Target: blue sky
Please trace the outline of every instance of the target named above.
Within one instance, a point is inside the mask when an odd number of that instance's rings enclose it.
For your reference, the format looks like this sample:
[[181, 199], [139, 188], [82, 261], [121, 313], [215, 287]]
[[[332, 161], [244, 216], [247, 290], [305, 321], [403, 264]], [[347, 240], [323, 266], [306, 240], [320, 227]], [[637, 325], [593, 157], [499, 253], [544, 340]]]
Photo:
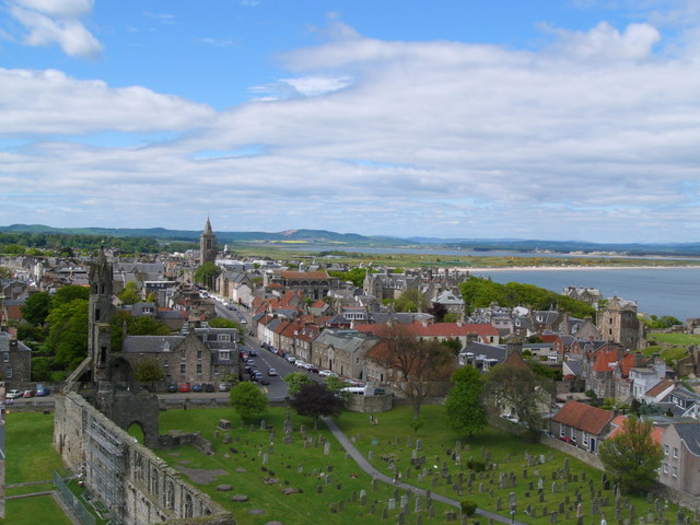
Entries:
[[274, 230], [318, 228], [347, 232], [409, 236], [546, 238], [603, 241], [697, 241], [700, 231], [700, 7], [698, 0], [451, 1], [328, 1], [212, 0], [206, 1], [0, 0], [0, 224], [41, 223], [57, 226], [163, 227], [197, 229], [209, 213], [216, 230]]

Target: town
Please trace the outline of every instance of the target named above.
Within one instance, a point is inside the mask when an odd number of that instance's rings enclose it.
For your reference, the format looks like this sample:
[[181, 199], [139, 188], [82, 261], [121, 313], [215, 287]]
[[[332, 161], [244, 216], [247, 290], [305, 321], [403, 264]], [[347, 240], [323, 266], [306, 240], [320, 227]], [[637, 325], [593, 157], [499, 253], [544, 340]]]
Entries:
[[499, 285], [457, 266], [401, 268], [336, 262], [333, 256], [245, 257], [219, 243], [208, 217], [197, 249], [128, 256], [109, 245], [81, 255], [20, 254], [0, 256], [0, 340], [7, 512], [33, 507], [67, 516], [47, 523], [206, 523], [219, 525], [237, 523], [443, 523], [700, 523], [700, 320], [644, 315], [631, 298], [607, 297], [597, 289], [572, 286], [557, 294], [528, 285]]

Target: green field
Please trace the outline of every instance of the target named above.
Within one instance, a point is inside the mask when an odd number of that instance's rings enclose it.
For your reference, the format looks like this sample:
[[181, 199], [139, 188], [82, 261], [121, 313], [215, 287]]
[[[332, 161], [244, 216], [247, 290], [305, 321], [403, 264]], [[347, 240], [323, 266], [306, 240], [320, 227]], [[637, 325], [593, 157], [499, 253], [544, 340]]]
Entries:
[[653, 332], [647, 336], [647, 339], [656, 341], [660, 343], [663, 343], [682, 346], [693, 345], [700, 345], [700, 335], [695, 335], [679, 333], [667, 333]]
[[[350, 459], [326, 428], [314, 432], [311, 420], [294, 415], [291, 420], [294, 426], [293, 443], [284, 445], [282, 438], [285, 409], [271, 408], [265, 422], [275, 430], [274, 444], [270, 453], [270, 431], [243, 425], [232, 409], [174, 410], [161, 413], [161, 433], [173, 429], [199, 432], [214, 443], [215, 455], [207, 456], [190, 446], [157, 452], [172, 466], [226, 472], [207, 483], [191, 482], [233, 513], [237, 523], [241, 525], [255, 525], [278, 519], [286, 525], [301, 525], [321, 523], [332, 525], [353, 525], [359, 523], [378, 523], [382, 521], [381, 514], [393, 494], [390, 486], [378, 482], [373, 490], [371, 479]], [[226, 445], [213, 434], [219, 417], [229, 419], [234, 426], [231, 432], [233, 443]], [[304, 424], [306, 437], [316, 440], [321, 436], [331, 443], [329, 456], [324, 455], [322, 446], [303, 447], [299, 424]], [[451, 509], [445, 505], [434, 503], [436, 517], [431, 520], [425, 512], [423, 524], [444, 523], [443, 513]], [[251, 500], [245, 503], [232, 503], [232, 494], [246, 494]], [[367, 491], [367, 503], [363, 505], [352, 499], [363, 489]], [[303, 490], [303, 494], [283, 495], [281, 490], [287, 486]], [[234, 487], [232, 492], [218, 492], [215, 487], [220, 484], [229, 484]], [[343, 511], [332, 512], [331, 506], [342, 502]], [[266, 467], [262, 465], [262, 452], [268, 454], [269, 462]], [[389, 519], [395, 524], [398, 510], [389, 512]], [[279, 483], [265, 484], [265, 478], [278, 479]], [[265, 512], [260, 515], [252, 515], [249, 511], [258, 509]], [[374, 514], [370, 513], [372, 500], [376, 501]], [[245, 468], [246, 472], [235, 472], [237, 467]], [[330, 475], [332, 483], [326, 484], [325, 478]], [[410, 499], [410, 509], [414, 510], [414, 500]]]
[[52, 481], [54, 471], [65, 471], [59, 456], [52, 446], [53, 420], [53, 414], [46, 414], [34, 412], [18, 413], [7, 413], [6, 424], [6, 484], [10, 484], [31, 481]]
[[47, 495], [6, 501], [6, 520], [0, 520], [0, 523], [11, 525], [72, 525], [71, 521], [66, 517], [62, 510], [51, 496]]
[[[591, 494], [588, 481], [592, 479], [596, 492], [601, 485], [601, 472], [571, 457], [541, 444], [532, 443], [491, 427], [477, 436], [461, 441], [460, 463], [453, 459], [459, 437], [450, 430], [444, 406], [425, 406], [421, 412], [425, 425], [415, 434], [410, 425], [412, 415], [409, 407], [403, 407], [378, 415], [379, 424], [370, 426], [367, 414], [345, 413], [338, 423], [347, 435], [356, 437], [356, 444], [365, 456], [372, 450], [373, 466], [390, 475], [389, 464], [394, 461], [404, 475], [404, 481], [459, 500], [463, 498], [454, 491], [453, 484], [461, 471], [466, 478], [471, 474], [465, 463], [470, 459], [498, 465], [496, 471], [486, 473], [483, 480], [477, 474], [470, 493], [464, 497], [476, 502], [480, 508], [501, 513], [498, 509], [499, 497], [503, 509], [507, 508], [510, 492], [516, 493], [518, 519], [534, 525], [546, 525], [550, 519], [541, 517], [544, 505], [551, 512], [568, 497], [569, 519], [559, 515], [559, 523], [575, 523], [575, 509], [574, 498], [577, 488], [581, 492], [586, 523], [591, 523]], [[417, 479], [420, 470], [411, 466], [412, 451], [415, 447], [416, 439], [422, 440], [422, 450], [417, 454], [426, 458], [425, 469], [428, 474], [421, 480]], [[552, 472], [561, 470], [567, 460], [572, 478], [567, 482], [568, 492], [564, 492], [561, 477], [557, 484], [557, 493], [552, 492]], [[647, 513], [652, 506], [643, 497], [632, 497], [628, 502], [635, 508], [637, 516]], [[514, 473], [517, 478], [515, 487], [499, 488], [498, 477], [499, 472]], [[525, 453], [539, 457], [542, 453], [546, 459], [544, 464], [527, 467]], [[538, 476], [544, 479], [544, 503], [539, 502], [537, 492]], [[610, 524], [614, 516], [614, 505], [601, 508]], [[676, 511], [672, 506], [666, 512], [666, 517], [674, 523]], [[529, 504], [538, 513], [536, 517], [522, 513]], [[608, 497], [610, 504], [614, 499], [612, 491], [601, 491], [601, 498]], [[452, 479], [451, 485], [441, 474], [445, 466]], [[528, 487], [531, 481], [535, 490]], [[478, 490], [481, 483], [484, 491]], [[525, 469], [528, 477], [524, 479]]]

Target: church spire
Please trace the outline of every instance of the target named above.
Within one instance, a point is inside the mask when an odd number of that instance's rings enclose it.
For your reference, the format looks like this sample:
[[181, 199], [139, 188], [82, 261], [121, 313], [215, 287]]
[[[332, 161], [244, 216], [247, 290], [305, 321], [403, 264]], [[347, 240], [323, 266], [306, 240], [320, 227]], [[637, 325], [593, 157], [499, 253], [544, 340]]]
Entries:
[[209, 216], [208, 215], [204, 230], [204, 233], [213, 233], [213, 231], [211, 225]]

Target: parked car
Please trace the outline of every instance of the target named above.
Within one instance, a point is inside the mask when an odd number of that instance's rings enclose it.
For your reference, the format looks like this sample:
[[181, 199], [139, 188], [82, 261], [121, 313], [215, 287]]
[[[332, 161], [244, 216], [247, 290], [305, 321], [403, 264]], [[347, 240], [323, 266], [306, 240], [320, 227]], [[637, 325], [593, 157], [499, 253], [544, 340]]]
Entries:
[[202, 392], [203, 390], [203, 388], [201, 384], [194, 384], [192, 387], [192, 392]]
[[167, 387], [167, 391], [171, 393], [174, 393], [178, 391], [178, 388], [176, 384], [169, 384]]
[[257, 357], [258, 355], [257, 351], [254, 349], [250, 349], [249, 351], [249, 355], [252, 357]]
[[203, 390], [208, 393], [215, 392], [216, 390], [213, 384], [207, 383], [203, 385]]
[[186, 393], [191, 391], [191, 388], [189, 383], [182, 383], [178, 385], [178, 392]]
[[329, 370], [321, 370], [317, 373], [320, 375], [324, 377], [330, 377], [332, 376], [337, 377], [337, 374]]
[[8, 399], [12, 399], [21, 398], [23, 394], [23, 391], [16, 389], [11, 389], [13, 390], [9, 390], [6, 394], [6, 398]]
[[36, 388], [36, 396], [39, 397], [44, 397], [50, 395], [50, 390], [43, 385], [42, 384], [38, 384]]
[[264, 385], [269, 385], [270, 383], [270, 381], [266, 378], [264, 376], [260, 376], [257, 381], [261, 384]]
[[27, 389], [29, 390], [25, 390], [22, 395], [23, 398], [31, 398], [35, 396], [36, 395], [36, 391], [31, 389]]
[[296, 360], [296, 358], [290, 355], [286, 357], [287, 361], [292, 364], [295, 364]]
[[268, 376], [278, 376], [278, 373], [275, 368], [269, 368], [268, 371]]
[[219, 392], [225, 392], [230, 391], [231, 387], [231, 384], [226, 382], [218, 384], [218, 388]]

